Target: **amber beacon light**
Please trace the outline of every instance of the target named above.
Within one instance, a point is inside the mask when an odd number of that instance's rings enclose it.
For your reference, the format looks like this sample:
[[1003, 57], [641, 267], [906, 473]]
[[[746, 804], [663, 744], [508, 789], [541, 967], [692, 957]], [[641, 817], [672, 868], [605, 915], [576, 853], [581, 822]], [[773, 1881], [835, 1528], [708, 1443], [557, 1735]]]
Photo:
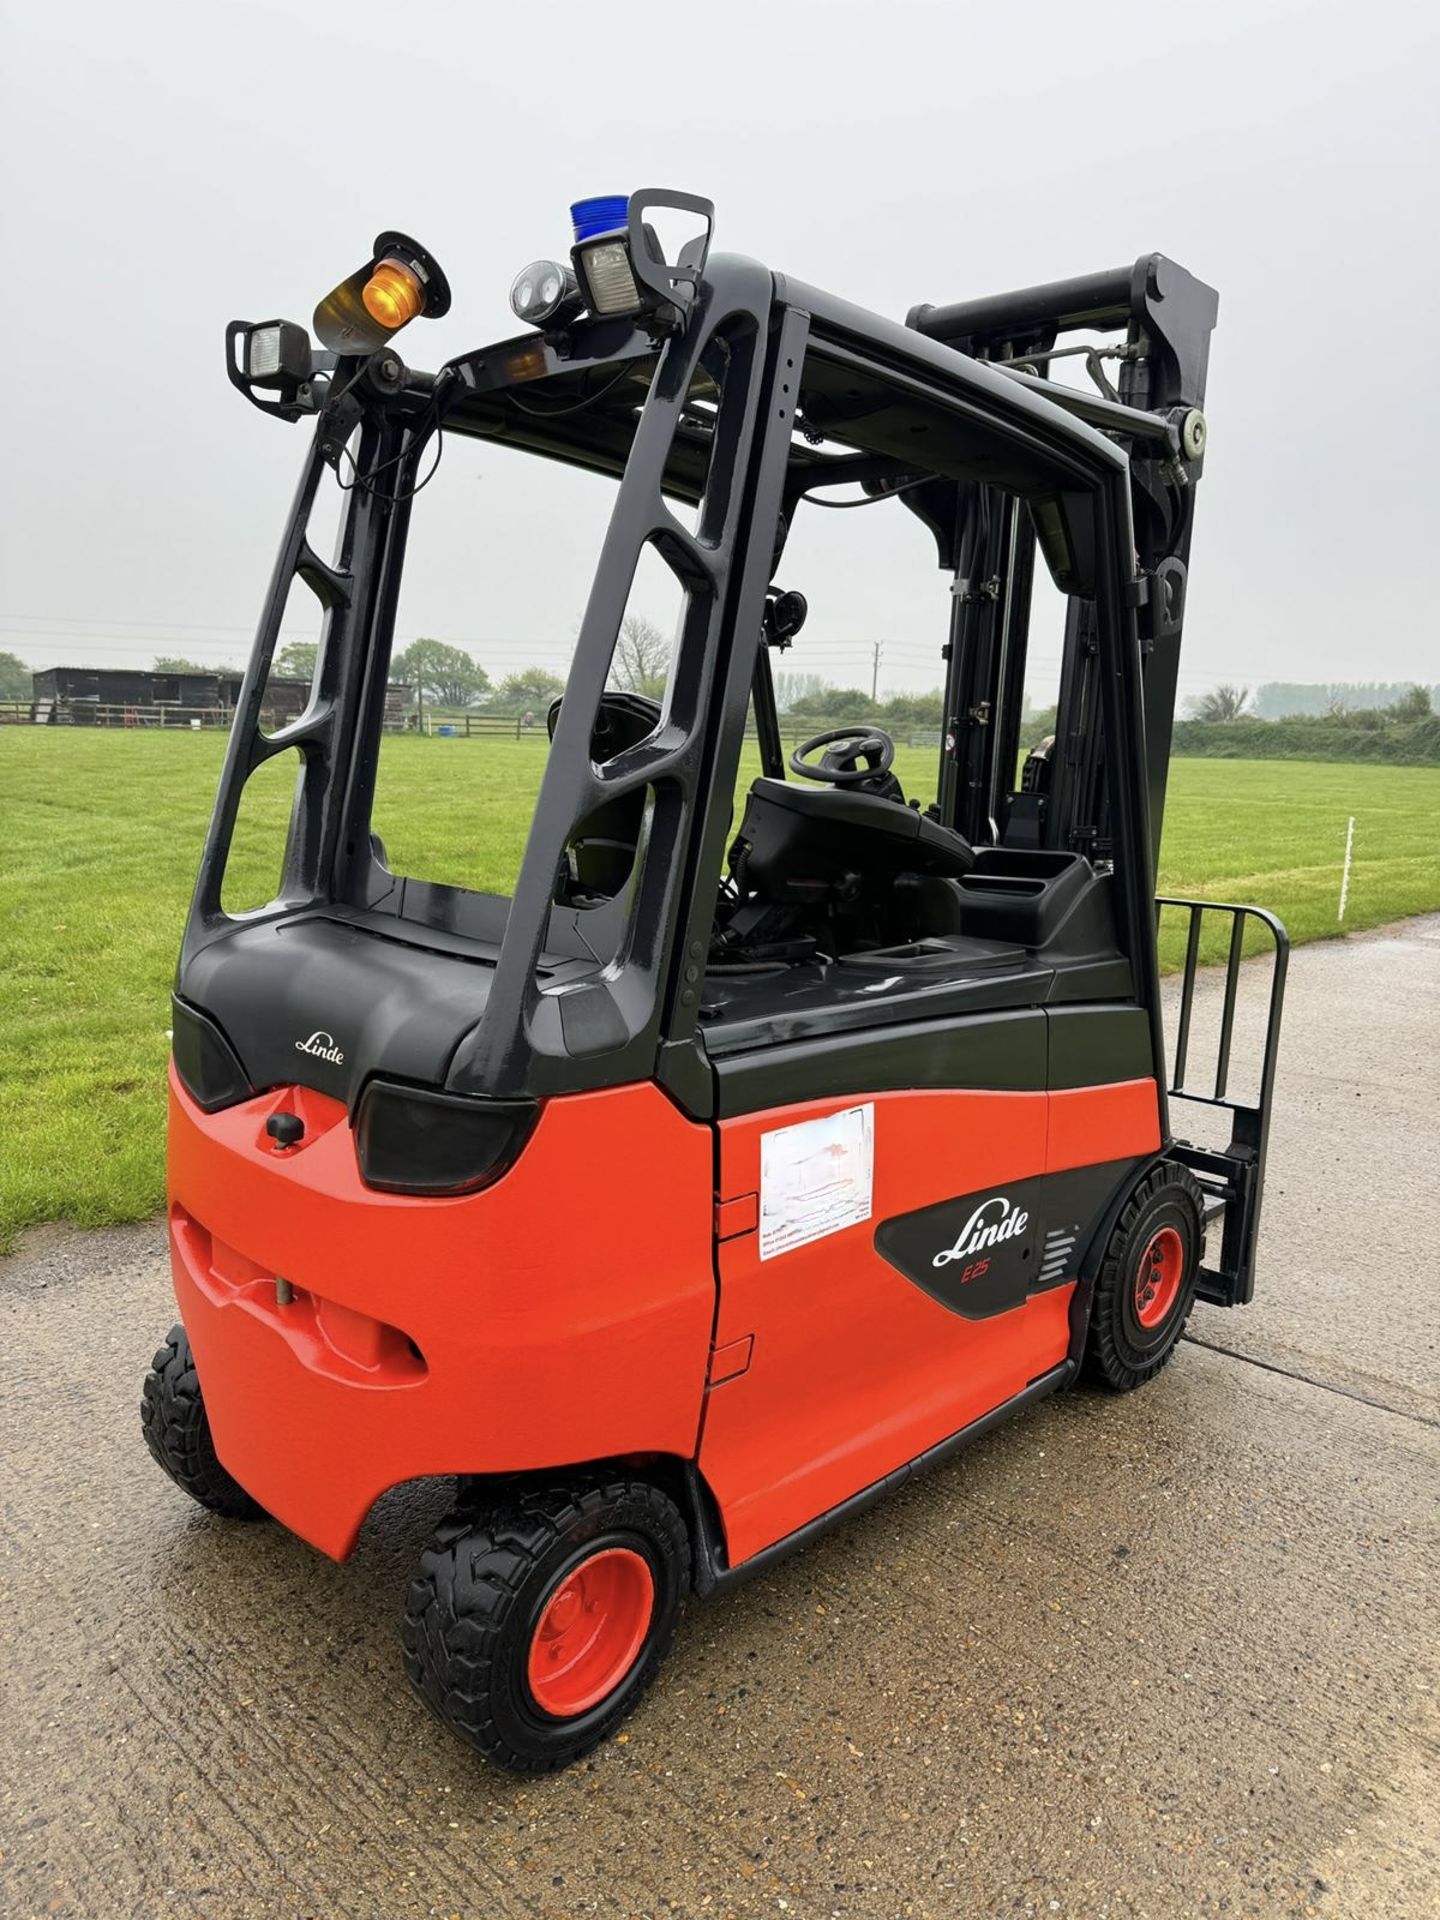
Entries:
[[395, 332], [424, 310], [424, 291], [418, 279], [398, 261], [387, 259], [377, 264], [363, 290], [362, 301], [369, 315], [388, 331]]
[[411, 238], [394, 230], [378, 235], [369, 260], [329, 292], [314, 311], [314, 331], [324, 347], [341, 354], [363, 354], [375, 351], [416, 317], [438, 318], [450, 309], [450, 292], [447, 280], [433, 256]]

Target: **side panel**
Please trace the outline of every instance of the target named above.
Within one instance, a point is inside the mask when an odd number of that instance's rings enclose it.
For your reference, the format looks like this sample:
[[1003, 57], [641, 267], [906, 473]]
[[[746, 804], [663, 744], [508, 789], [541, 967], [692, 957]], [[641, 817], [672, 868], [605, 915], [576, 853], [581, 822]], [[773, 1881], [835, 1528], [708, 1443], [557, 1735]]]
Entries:
[[[370, 1505], [387, 1487], [416, 1476], [543, 1467], [632, 1451], [695, 1455], [714, 1308], [711, 1129], [687, 1121], [652, 1084], [551, 1100], [518, 1162], [491, 1189], [449, 1201], [377, 1193], [361, 1183], [344, 1106], [306, 1089], [281, 1089], [207, 1117], [172, 1078], [170, 1130], [171, 1245], [176, 1291], [199, 1371], [219, 1457], [275, 1518], [331, 1555], [344, 1558]], [[285, 1156], [272, 1152], [263, 1128], [270, 1112], [299, 1108], [306, 1120], [306, 1144]], [[294, 1298], [277, 1304], [275, 1278], [287, 1280]]]
[[[1159, 1144], [1155, 1083], [1148, 1081], [1069, 1092], [905, 1092], [811, 1103], [723, 1122], [719, 1128], [721, 1200], [739, 1202], [759, 1194], [764, 1133], [864, 1104], [873, 1108], [873, 1202], [871, 1218], [762, 1261], [756, 1228], [720, 1241], [717, 1347], [752, 1341], [746, 1370], [709, 1389], [699, 1464], [718, 1503], [732, 1567], [848, 1498], [1002, 1403], [1066, 1358], [1069, 1306], [1084, 1235], [1056, 1264], [1042, 1234], [1004, 1242], [1006, 1254], [1030, 1242], [1035, 1278], [1019, 1282], [1007, 1305], [979, 1282], [973, 1309], [961, 1280], [967, 1265], [946, 1263], [956, 1286], [924, 1285], [894, 1262], [905, 1218], [935, 1208], [941, 1231], [925, 1239], [926, 1273], [936, 1254], [955, 1245], [979, 1198], [1006, 1195], [980, 1222], [1017, 1217], [1013, 1193], [1047, 1188], [1046, 1174], [1094, 1167], [1095, 1191], [1107, 1196], [1132, 1162]], [[1054, 1182], [1058, 1205], [1067, 1209], [1088, 1182]]]

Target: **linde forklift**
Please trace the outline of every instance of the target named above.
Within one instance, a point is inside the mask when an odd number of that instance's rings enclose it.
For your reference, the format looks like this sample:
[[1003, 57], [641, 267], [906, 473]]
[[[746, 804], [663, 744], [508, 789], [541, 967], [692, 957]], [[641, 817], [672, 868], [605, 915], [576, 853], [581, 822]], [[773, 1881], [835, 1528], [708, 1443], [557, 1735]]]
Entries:
[[[1155, 888], [1217, 295], [1163, 255], [1076, 280], [883, 318], [744, 258], [712, 254], [709, 202], [650, 190], [576, 205], [570, 257], [527, 266], [511, 290], [522, 333], [419, 373], [400, 357], [397, 334], [451, 304], [436, 258], [396, 231], [318, 305], [312, 325], [233, 322], [226, 339], [228, 377], [260, 409], [313, 431], [242, 691], [176, 975], [169, 1143], [170, 1241], [180, 1318], [144, 1383], [143, 1432], [158, 1463], [205, 1508], [239, 1518], [267, 1514], [339, 1560], [386, 1489], [423, 1476], [454, 1477], [455, 1507], [423, 1554], [403, 1611], [406, 1671], [435, 1714], [487, 1757], [519, 1772], [563, 1767], [611, 1734], [657, 1672], [685, 1595], [718, 1593], [1042, 1397], [1083, 1379], [1128, 1391], [1167, 1364], [1196, 1299], [1237, 1307], [1251, 1299], [1286, 949], [1284, 929], [1260, 909], [1178, 901], [1189, 922], [1173, 1065], [1162, 1033]], [[414, 499], [443, 436], [468, 436], [613, 477], [618, 487], [511, 898], [393, 872], [371, 821], [396, 605]], [[827, 636], [806, 633], [804, 581], [784, 578], [790, 528], [826, 500], [919, 519], [950, 587], [943, 730], [934, 789], [907, 796], [885, 728], [862, 721], [783, 749], [771, 663], [784, 650], [823, 670]], [[221, 892], [246, 782], [288, 749], [300, 757], [279, 894], [260, 910], [227, 913]], [[617, 633], [644, 548], [665, 560], [684, 597], [663, 701], [611, 686]], [[261, 701], [289, 591], [302, 580], [325, 610], [315, 684], [303, 715], [266, 735]], [[1041, 566], [1068, 601], [1054, 738], [1019, 758], [1032, 586]], [[1245, 929], [1275, 946], [1256, 1094], [1227, 1091]], [[1213, 1073], [1189, 1080], [1197, 966], [1207, 914], [1232, 927]], [[350, 489], [334, 555], [312, 547], [308, 526], [321, 477], [344, 470]], [[1228, 1144], [1203, 1148], [1173, 1131], [1180, 1099], [1229, 1115]], [[695, 236], [667, 257], [655, 227], [678, 213]], [[762, 771], [734, 800], [749, 727]], [[1069, 354], [1085, 357], [1089, 390], [1054, 377]]]

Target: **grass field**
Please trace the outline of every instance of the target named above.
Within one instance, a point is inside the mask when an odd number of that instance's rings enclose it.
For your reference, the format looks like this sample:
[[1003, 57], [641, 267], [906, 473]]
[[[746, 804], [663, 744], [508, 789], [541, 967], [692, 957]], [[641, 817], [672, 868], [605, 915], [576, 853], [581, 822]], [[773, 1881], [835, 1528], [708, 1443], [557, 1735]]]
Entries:
[[[58, 1218], [91, 1225], [144, 1217], [163, 1204], [163, 1097], [170, 974], [224, 747], [222, 736], [17, 729], [0, 730], [0, 1179], [0, 1249], [25, 1225]], [[1263, 904], [1279, 912], [1297, 941], [1334, 934], [1347, 816], [1356, 815], [1355, 852], [1345, 927], [1353, 930], [1440, 906], [1440, 770], [1333, 764], [1189, 760], [1174, 763], [1161, 872], [1162, 891]], [[375, 820], [395, 868], [496, 891], [508, 891], [519, 861], [544, 758], [539, 741], [443, 741], [396, 737], [386, 740]], [[292, 782], [279, 765], [238, 831], [227, 901], [241, 907], [270, 897]], [[911, 791], [925, 792], [934, 775], [934, 755], [912, 749], [896, 765]]]

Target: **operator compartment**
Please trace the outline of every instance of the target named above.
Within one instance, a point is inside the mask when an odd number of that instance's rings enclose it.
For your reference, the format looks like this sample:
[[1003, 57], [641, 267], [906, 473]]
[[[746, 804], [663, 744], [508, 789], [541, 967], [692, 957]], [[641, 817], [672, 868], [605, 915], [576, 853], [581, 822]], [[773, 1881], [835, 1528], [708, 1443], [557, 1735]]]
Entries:
[[[178, 977], [177, 1064], [205, 1112], [292, 1082], [344, 1101], [358, 1152], [386, 1141], [412, 1163], [392, 1192], [455, 1192], [446, 1133], [476, 1134], [475, 1164], [489, 1161], [487, 1109], [507, 1140], [552, 1097], [659, 1079], [694, 1117], [711, 1118], [721, 1057], [824, 1035], [1062, 1003], [1134, 1001], [1136, 909], [1105, 768], [1125, 752], [1097, 664], [1103, 566], [1129, 570], [1135, 542], [1113, 497], [1126, 471], [1118, 445], [1055, 407], [1030, 371], [1006, 373], [737, 258], [672, 257], [639, 225], [626, 241], [635, 277], [622, 305], [589, 307], [568, 269], [520, 276], [516, 312], [531, 330], [418, 374], [380, 345], [362, 366], [343, 336], [281, 404], [320, 417], [245, 690]], [[237, 913], [222, 896], [252, 782], [290, 750], [297, 767], [277, 889]], [[267, 729], [270, 668], [294, 586], [311, 588], [322, 611], [308, 704]], [[1064, 609], [1063, 682], [1040, 690], [1027, 649], [1034, 592]], [[585, 507], [601, 500], [591, 573], [566, 562]], [[334, 563], [322, 562], [314, 508], [339, 489]], [[435, 633], [487, 635], [491, 668]], [[557, 306], [526, 304], [553, 281]]]
[[[1052, 441], [1001, 426], [1004, 382], [994, 381], [995, 412], [982, 412], [892, 350], [860, 353], [848, 337], [813, 339], [799, 374], [798, 405], [750, 707], [761, 777], [741, 777], [698, 1010], [704, 1052], [716, 1065], [742, 1055], [757, 1074], [763, 1048], [970, 1014], [1035, 1011], [1057, 1002], [1130, 1002], [1135, 993], [1131, 929], [1122, 937], [1114, 825], [1105, 777], [1108, 718], [1095, 668], [1097, 519], [1094, 495], [1069, 480]], [[1044, 599], [1066, 634], [1057, 652], [1030, 651], [1031, 603]], [[838, 678], [858, 665], [870, 691]], [[836, 539], [832, 509], [851, 509]]]
[[[906, 797], [887, 767], [852, 785], [808, 786], [763, 777], [752, 783], [730, 854], [700, 1010], [707, 1050], [714, 1056], [854, 1025], [887, 1024], [951, 1011], [1034, 1008], [1052, 999], [1104, 998], [1128, 992], [1131, 972], [1118, 950], [1111, 876], [1079, 853], [1004, 846], [976, 848]], [[879, 756], [891, 743], [871, 729], [864, 742]], [[853, 761], [855, 728], [838, 750]]]

